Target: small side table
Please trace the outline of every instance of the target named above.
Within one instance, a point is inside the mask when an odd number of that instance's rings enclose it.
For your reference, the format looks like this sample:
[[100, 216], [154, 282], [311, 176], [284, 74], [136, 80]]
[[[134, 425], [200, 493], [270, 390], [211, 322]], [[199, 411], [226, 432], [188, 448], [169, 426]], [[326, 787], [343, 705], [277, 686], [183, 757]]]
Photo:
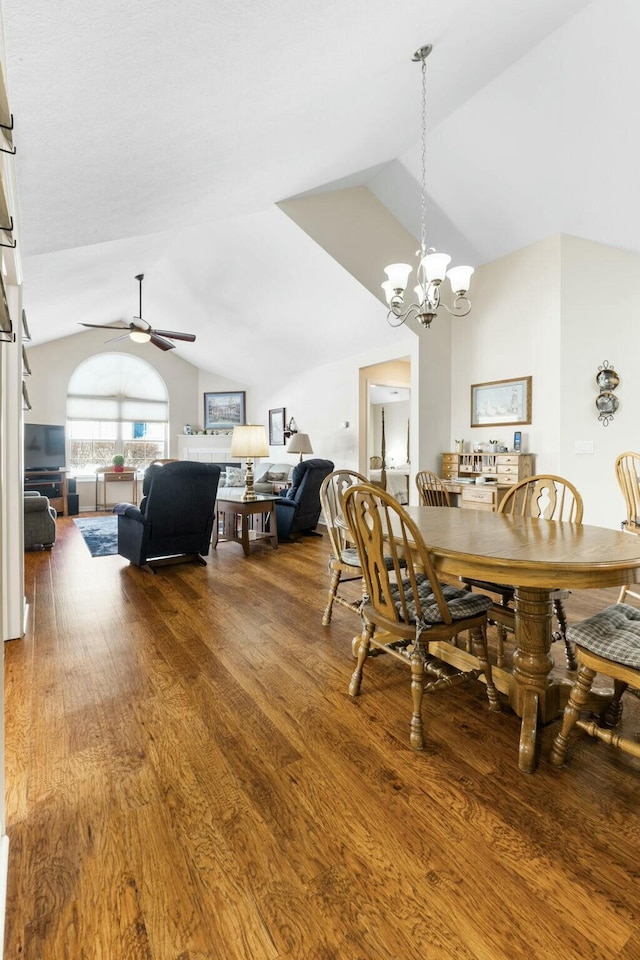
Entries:
[[115, 505], [120, 500], [117, 500], [112, 503], [107, 503], [107, 485], [113, 483], [120, 484], [125, 482], [133, 485], [132, 496], [132, 500], [137, 506], [138, 496], [138, 492], [137, 471], [133, 468], [126, 468], [122, 471], [118, 472], [110, 468], [103, 468], [96, 471], [96, 511], [109, 509]]
[[246, 556], [250, 554], [251, 544], [263, 540], [270, 542], [273, 549], [277, 549], [278, 545], [277, 528], [275, 516], [274, 503], [278, 499], [277, 495], [258, 495], [255, 501], [242, 501], [242, 492], [233, 493], [230, 491], [218, 496], [216, 503], [216, 516], [213, 535], [213, 543], [214, 549], [219, 542], [232, 541], [240, 543]]

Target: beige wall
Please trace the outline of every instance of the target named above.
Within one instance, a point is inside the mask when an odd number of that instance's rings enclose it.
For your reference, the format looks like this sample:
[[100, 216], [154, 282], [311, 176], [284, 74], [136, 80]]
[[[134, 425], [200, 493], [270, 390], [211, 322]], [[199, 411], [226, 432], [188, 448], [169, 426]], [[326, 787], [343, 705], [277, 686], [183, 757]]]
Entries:
[[182, 432], [185, 423], [196, 423], [202, 419], [202, 399], [200, 392], [199, 372], [196, 367], [169, 352], [163, 352], [147, 345], [129, 346], [129, 342], [105, 344], [102, 332], [78, 333], [73, 336], [31, 347], [28, 352], [32, 375], [29, 379], [28, 387], [32, 408], [25, 416], [25, 422], [65, 424], [67, 387], [71, 375], [78, 365], [89, 357], [102, 353], [128, 353], [141, 357], [155, 368], [166, 384], [170, 399], [170, 456], [177, 455], [175, 437]]
[[[495, 434], [508, 445], [512, 442], [514, 427], [470, 428], [470, 384], [530, 375], [533, 379], [533, 423], [522, 427], [524, 450], [536, 455], [535, 470], [563, 475], [574, 483], [584, 498], [584, 522], [618, 529], [624, 506], [614, 476], [614, 458], [623, 450], [640, 448], [635, 413], [640, 403], [640, 381], [631, 372], [631, 359], [640, 347], [640, 327], [634, 322], [640, 311], [639, 255], [564, 235], [544, 240], [477, 269], [472, 285], [473, 309], [468, 319], [453, 320], [451, 431], [449, 441], [464, 436], [467, 446]], [[617, 390], [621, 409], [606, 429], [598, 421], [595, 405], [597, 368], [607, 359], [622, 378]], [[593, 454], [576, 454], [574, 445], [585, 442], [593, 444]]]
[[[625, 515], [624, 502], [614, 475], [614, 461], [620, 452], [640, 449], [637, 412], [640, 408], [640, 382], [634, 362], [640, 350], [640, 289], [637, 282], [640, 271], [640, 255], [574, 237], [563, 236], [561, 246], [562, 278], [562, 336], [560, 345], [562, 361], [559, 408], [562, 412], [559, 442], [559, 470], [574, 481], [585, 501], [585, 522], [617, 528]], [[610, 424], [605, 427], [599, 422], [595, 402], [598, 392], [595, 377], [603, 361], [609, 361], [621, 379], [615, 393], [619, 401], [619, 408]], [[577, 454], [574, 449], [577, 441], [593, 443], [593, 454]]]

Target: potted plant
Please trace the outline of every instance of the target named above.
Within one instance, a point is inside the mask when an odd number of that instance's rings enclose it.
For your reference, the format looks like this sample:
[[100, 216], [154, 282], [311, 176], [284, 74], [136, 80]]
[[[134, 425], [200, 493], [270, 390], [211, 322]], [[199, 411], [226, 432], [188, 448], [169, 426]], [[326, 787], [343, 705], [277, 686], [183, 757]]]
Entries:
[[114, 455], [112, 459], [113, 466], [115, 472], [124, 472], [124, 465], [125, 461], [123, 455]]

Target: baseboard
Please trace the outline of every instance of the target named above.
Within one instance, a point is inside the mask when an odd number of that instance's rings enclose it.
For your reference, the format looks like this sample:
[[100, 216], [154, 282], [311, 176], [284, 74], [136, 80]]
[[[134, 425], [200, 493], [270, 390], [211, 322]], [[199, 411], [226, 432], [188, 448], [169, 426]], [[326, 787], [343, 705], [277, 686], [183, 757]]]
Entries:
[[4, 939], [6, 908], [7, 899], [8, 873], [9, 839], [5, 833], [0, 840], [0, 960], [4, 955]]

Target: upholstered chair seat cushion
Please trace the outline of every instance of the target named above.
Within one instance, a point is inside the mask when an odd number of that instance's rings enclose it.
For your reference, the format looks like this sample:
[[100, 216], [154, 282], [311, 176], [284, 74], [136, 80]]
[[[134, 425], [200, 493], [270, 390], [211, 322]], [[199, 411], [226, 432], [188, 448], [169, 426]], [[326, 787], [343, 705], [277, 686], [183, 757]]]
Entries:
[[[483, 594], [477, 594], [448, 585], [441, 585], [443, 595], [451, 614], [453, 620], [476, 616], [488, 610], [492, 605], [492, 599]], [[420, 604], [422, 608], [422, 622], [429, 624], [442, 623], [442, 617], [428, 578], [423, 575], [418, 575], [416, 579]], [[402, 617], [402, 606], [398, 587], [392, 584], [391, 591], [398, 614]], [[409, 599], [407, 606], [410, 624], [417, 622], [416, 601]], [[411, 589], [410, 581], [404, 580], [404, 588], [407, 595]]]
[[341, 553], [341, 561], [355, 567], [361, 567], [357, 549], [351, 546], [350, 548], [345, 548]]
[[609, 606], [599, 613], [568, 628], [567, 637], [570, 641], [603, 658], [636, 669], [640, 669], [640, 609], [622, 603]]

